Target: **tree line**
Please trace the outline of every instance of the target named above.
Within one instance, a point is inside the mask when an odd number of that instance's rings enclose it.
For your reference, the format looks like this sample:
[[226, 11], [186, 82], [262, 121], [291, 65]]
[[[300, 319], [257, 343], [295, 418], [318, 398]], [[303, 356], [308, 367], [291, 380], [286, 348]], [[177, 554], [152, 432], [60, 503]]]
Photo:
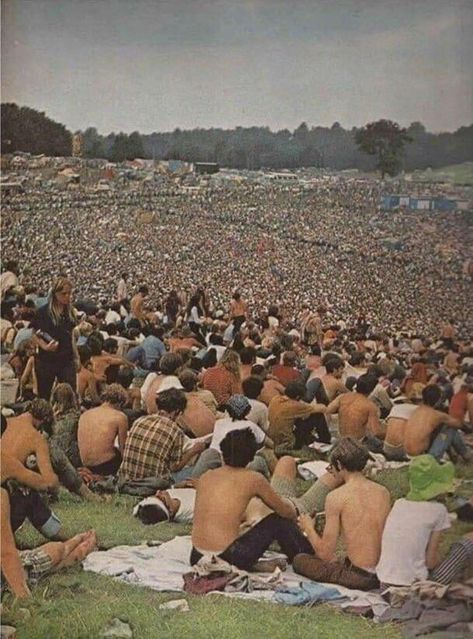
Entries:
[[[102, 135], [93, 127], [83, 130], [83, 156], [91, 158], [105, 158], [115, 162], [137, 158], [176, 159], [194, 162], [216, 162], [221, 166], [242, 169], [259, 169], [264, 167], [274, 169], [311, 166], [341, 170], [351, 168], [366, 170], [380, 168], [382, 172], [394, 174], [402, 168], [408, 170], [440, 167], [473, 160], [473, 125], [462, 127], [452, 133], [429, 133], [420, 122], [413, 122], [407, 129], [384, 119], [361, 128], [344, 129], [337, 121], [330, 127], [309, 127], [304, 121], [294, 130], [271, 131], [268, 127], [238, 127], [226, 130], [220, 128], [184, 130], [177, 128], [172, 132], [143, 135], [136, 131], [130, 134], [121, 132]], [[55, 155], [70, 155], [72, 137], [62, 124], [56, 123], [33, 109], [12, 104], [2, 104], [2, 153], [18, 150]]]

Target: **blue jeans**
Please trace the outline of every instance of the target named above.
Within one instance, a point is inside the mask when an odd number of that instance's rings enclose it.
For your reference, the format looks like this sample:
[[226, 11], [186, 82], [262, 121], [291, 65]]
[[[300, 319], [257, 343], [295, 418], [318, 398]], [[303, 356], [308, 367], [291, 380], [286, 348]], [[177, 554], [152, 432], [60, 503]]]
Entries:
[[458, 429], [453, 428], [443, 425], [434, 437], [429, 448], [428, 453], [440, 461], [445, 453], [452, 447], [457, 454], [463, 457], [468, 453], [468, 449]]

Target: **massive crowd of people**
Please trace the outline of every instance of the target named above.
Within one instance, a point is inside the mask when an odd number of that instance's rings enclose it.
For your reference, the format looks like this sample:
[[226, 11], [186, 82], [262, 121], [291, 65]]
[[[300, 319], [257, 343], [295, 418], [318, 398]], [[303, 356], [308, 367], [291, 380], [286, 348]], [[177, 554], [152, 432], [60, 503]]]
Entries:
[[[60, 484], [85, 499], [98, 499], [94, 487], [149, 496], [134, 509], [143, 524], [193, 520], [191, 566], [212, 555], [244, 570], [257, 569], [264, 550], [276, 540], [296, 571], [312, 579], [364, 590], [388, 586], [407, 586], [426, 577], [447, 585], [473, 562], [473, 534], [461, 538], [442, 562], [439, 553], [440, 533], [451, 525], [444, 505], [435, 501], [453, 488], [454, 464], [471, 463], [473, 452], [467, 441], [473, 424], [473, 353], [469, 299], [471, 281], [463, 277], [462, 265], [468, 256], [468, 224], [461, 215], [378, 211], [379, 187], [374, 183], [333, 182], [310, 192], [251, 186], [163, 196], [124, 189], [105, 194], [80, 189], [64, 192], [32, 190], [8, 199], [3, 218], [6, 260], [1, 278], [2, 379], [18, 386], [2, 419], [2, 570], [13, 594], [27, 597], [31, 583], [49, 571], [82, 560], [96, 545], [94, 530], [64, 540], [59, 520], [37, 492]], [[410, 492], [392, 507], [388, 491], [362, 474], [372, 453], [390, 462], [409, 462]], [[296, 494], [296, 459], [286, 453], [312, 445], [331, 452], [327, 472], [302, 495]], [[13, 533], [26, 517], [52, 542], [26, 554], [17, 553]], [[310, 515], [315, 510], [325, 512], [325, 530], [319, 534]], [[347, 557], [340, 562], [335, 555], [339, 533], [344, 535]], [[402, 239], [404, 250], [394, 253], [384, 242], [393, 236]], [[398, 551], [399, 522], [404, 523], [402, 559]], [[250, 510], [256, 496], [258, 513]], [[471, 501], [464, 516], [471, 519]]]
[[[28, 266], [41, 293], [46, 294], [51, 274], [63, 273], [74, 277], [77, 299], [111, 299], [115, 292], [117, 273], [127, 272], [132, 284], [148, 283], [153, 304], [162, 304], [170, 290], [175, 289], [184, 297], [199, 283], [207, 289], [214, 310], [224, 309], [231, 292], [238, 287], [248, 302], [254, 317], [275, 303], [289, 320], [296, 321], [303, 306], [325, 305], [331, 322], [352, 321], [360, 314], [367, 315], [374, 327], [389, 331], [405, 329], [427, 335], [437, 328], [438, 322], [453, 317], [463, 333], [472, 332], [469, 304], [472, 294], [471, 278], [462, 275], [472, 242], [472, 228], [464, 212], [400, 211], [380, 211], [381, 186], [375, 181], [357, 181], [341, 178], [325, 182], [310, 190], [247, 182], [229, 187], [222, 186], [196, 191], [142, 189], [119, 183], [105, 193], [80, 185], [71, 190], [43, 187], [32, 180], [23, 192], [3, 199], [2, 230], [4, 253]], [[393, 240], [403, 247], [393, 249]]]

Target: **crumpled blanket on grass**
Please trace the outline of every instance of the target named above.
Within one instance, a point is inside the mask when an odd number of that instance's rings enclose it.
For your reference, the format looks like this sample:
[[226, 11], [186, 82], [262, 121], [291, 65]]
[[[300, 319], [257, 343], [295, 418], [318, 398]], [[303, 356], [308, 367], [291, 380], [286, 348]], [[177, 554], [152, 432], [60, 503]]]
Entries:
[[[183, 575], [190, 570], [189, 559], [192, 545], [190, 536], [179, 536], [156, 547], [144, 544], [136, 546], [118, 546], [108, 550], [93, 552], [83, 562], [84, 570], [110, 576], [123, 582], [146, 587], [159, 591], [183, 591]], [[335, 584], [324, 584], [338, 590], [341, 596], [346, 597], [341, 607], [372, 606], [375, 616], [380, 615], [388, 606], [379, 594], [348, 589]], [[219, 593], [223, 595], [248, 599], [275, 602], [273, 590], [258, 590], [247, 593]], [[293, 572], [291, 566], [281, 574], [283, 584], [289, 588], [295, 588], [303, 582], [314, 583], [309, 580]], [[268, 578], [268, 574], [261, 574], [261, 578]]]

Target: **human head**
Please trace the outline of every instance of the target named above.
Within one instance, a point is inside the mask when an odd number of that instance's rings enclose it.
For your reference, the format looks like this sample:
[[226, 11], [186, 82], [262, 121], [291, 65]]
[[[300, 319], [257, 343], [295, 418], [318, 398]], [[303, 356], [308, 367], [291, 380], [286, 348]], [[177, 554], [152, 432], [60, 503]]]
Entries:
[[148, 497], [143, 500], [134, 508], [133, 513], [143, 524], [148, 525], [171, 521], [173, 520], [179, 508], [180, 503], [179, 500], [171, 498], [168, 492], [163, 490], [156, 493], [156, 495]]
[[234, 430], [227, 433], [220, 444], [220, 448], [224, 462], [228, 466], [239, 468], [244, 468], [253, 460], [257, 450], [257, 445], [255, 437], [250, 428]]
[[66, 383], [58, 383], [54, 389], [51, 396], [51, 402], [54, 413], [56, 417], [67, 413], [71, 411], [78, 411], [78, 404], [76, 394], [70, 385]]
[[339, 472], [344, 470], [348, 472], [360, 472], [365, 468], [366, 464], [370, 457], [367, 447], [352, 437], [345, 437], [340, 439], [334, 447], [330, 456], [330, 465], [335, 472]]
[[36, 398], [30, 403], [29, 411], [33, 418], [34, 427], [48, 430], [52, 425], [54, 421], [54, 416], [52, 407], [50, 403], [44, 399]]
[[165, 353], [161, 358], [159, 366], [160, 370], [163, 375], [173, 375], [182, 364], [182, 359], [178, 354], [172, 353]]
[[356, 392], [357, 392], [365, 396], [369, 396], [372, 392], [378, 383], [376, 377], [368, 374], [365, 374], [360, 376], [357, 380], [356, 385]]
[[256, 352], [254, 348], [250, 347], [245, 347], [240, 351], [240, 355], [241, 363], [244, 365], [253, 365], [256, 360]]
[[55, 324], [59, 324], [61, 315], [65, 312], [70, 320], [74, 322], [75, 318], [72, 303], [72, 284], [70, 280], [63, 276], [59, 276], [52, 284], [50, 296], [48, 304], [49, 312]]
[[148, 295], [149, 291], [148, 287], [145, 285], [143, 285], [139, 287], [138, 292], [144, 297], [146, 297]]
[[102, 337], [99, 333], [93, 332], [87, 339], [86, 345], [90, 350], [92, 356], [100, 356], [102, 352], [103, 344]]
[[129, 368], [122, 366], [119, 370], [117, 376], [117, 384], [121, 385], [124, 389], [128, 389], [133, 381], [134, 377], [133, 371]]
[[282, 361], [284, 366], [293, 367], [295, 366], [297, 360], [297, 356], [295, 352], [293, 351], [286, 351], [283, 355]]
[[261, 378], [255, 375], [251, 375], [242, 382], [242, 385], [244, 394], [247, 398], [256, 400], [259, 396], [263, 388], [264, 384]]
[[187, 404], [187, 400], [183, 391], [176, 388], [170, 388], [157, 394], [156, 398], [156, 402], [158, 410], [163, 411], [171, 415], [175, 415], [176, 416], [185, 411]]
[[105, 338], [103, 345], [103, 350], [108, 353], [111, 354], [115, 354], [118, 350], [118, 343], [116, 339], [110, 337], [106, 339]]
[[226, 402], [225, 407], [230, 417], [234, 420], [244, 420], [252, 408], [248, 400], [244, 395], [239, 394], [235, 394], [230, 397], [230, 399]]
[[240, 378], [240, 356], [234, 351], [228, 348], [223, 354], [220, 361], [220, 365], [222, 366], [236, 377]]
[[442, 392], [439, 386], [435, 384], [433, 384], [425, 387], [422, 391], [422, 400], [424, 404], [431, 407], [435, 407], [440, 401], [442, 397]]
[[332, 356], [325, 364], [326, 372], [335, 376], [340, 378], [343, 373], [344, 369], [344, 363], [342, 359], [336, 356]]
[[194, 391], [197, 383], [197, 375], [193, 371], [189, 369], [185, 369], [179, 374], [178, 378], [182, 385], [185, 392], [190, 392]]
[[410, 463], [408, 472], [410, 489], [405, 499], [413, 501], [427, 501], [442, 494], [453, 491], [453, 482], [455, 471], [453, 464], [449, 462], [440, 465], [433, 456], [427, 454], [415, 457]]
[[300, 400], [304, 398], [305, 394], [305, 387], [302, 381], [291, 381], [286, 387], [285, 392], [286, 396], [292, 399], [296, 400]]
[[86, 366], [88, 362], [89, 362], [92, 355], [90, 348], [86, 345], [81, 345], [77, 347], [77, 348], [81, 365]]
[[107, 386], [101, 395], [102, 402], [107, 403], [117, 410], [124, 408], [128, 401], [128, 395], [125, 389], [121, 385], [114, 383]]

